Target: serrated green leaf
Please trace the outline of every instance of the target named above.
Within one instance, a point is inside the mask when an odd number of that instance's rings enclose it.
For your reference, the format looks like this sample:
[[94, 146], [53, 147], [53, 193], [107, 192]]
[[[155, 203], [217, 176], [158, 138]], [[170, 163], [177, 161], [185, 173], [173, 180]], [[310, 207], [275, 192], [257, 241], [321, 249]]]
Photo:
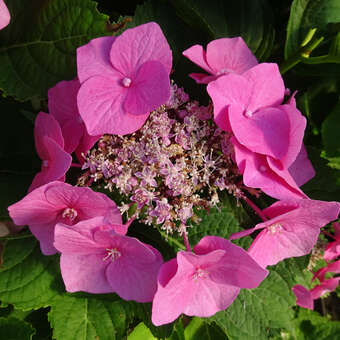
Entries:
[[326, 28], [327, 24], [340, 22], [340, 2], [337, 0], [294, 0], [291, 6], [289, 20], [287, 28], [287, 36], [285, 48], [285, 58], [287, 59], [299, 50], [300, 46], [309, 30], [309, 29], [316, 28], [322, 30]]
[[296, 319], [294, 322], [296, 327], [294, 331], [294, 335], [293, 339], [304, 340], [338, 340], [340, 332], [340, 321], [332, 321], [325, 317], [323, 317], [317, 312], [301, 308], [300, 308]]
[[12, 317], [6, 318], [0, 317], [0, 339], [13, 340], [31, 340], [33, 335], [35, 334], [35, 329], [28, 323], [22, 320]]
[[216, 322], [218, 326], [224, 330], [230, 339], [234, 340], [244, 340], [267, 339], [272, 332], [271, 329], [283, 328], [292, 329], [293, 325], [292, 323], [294, 315], [292, 308], [295, 305], [296, 299], [290, 288], [297, 283], [304, 274], [300, 272], [308, 260], [306, 258], [285, 260], [278, 265], [270, 268], [270, 274], [261, 284], [258, 288], [250, 290], [241, 290], [241, 292], [233, 304], [224, 311], [218, 313], [209, 319]]
[[0, 33], [0, 88], [8, 95], [13, 96], [21, 100], [26, 100], [36, 96], [41, 97], [47, 97], [47, 90], [60, 80], [69, 80], [75, 76], [76, 68], [75, 58], [76, 48], [86, 43], [91, 39], [104, 34], [108, 17], [96, 11], [96, 3], [89, 0], [56, 0], [52, 1], [46, 0], [25, 1], [19, 0], [12, 0], [7, 3], [11, 16], [11, 24]]
[[57, 297], [52, 304], [51, 310], [48, 315], [49, 320], [53, 329], [53, 337], [57, 339], [70, 340], [93, 340], [97, 339], [104, 340], [109, 340], [122, 339], [126, 332], [127, 326], [130, 320], [127, 312], [128, 308], [128, 303], [122, 300], [113, 294], [108, 295], [72, 294], [64, 294]]
[[185, 340], [199, 340], [203, 339], [210, 340], [225, 340], [226, 338], [226, 334], [214, 323], [208, 324], [204, 319], [196, 317], [194, 317], [189, 324], [185, 329], [184, 336], [185, 334]]
[[208, 1], [202, 0], [170, 0], [177, 10], [178, 15], [193, 29], [200, 31], [208, 41], [220, 38], [227, 37], [242, 36], [250, 48], [260, 60], [267, 58], [270, 54], [273, 46], [275, 33], [272, 23], [272, 15], [270, 7], [266, 1], [258, 0], [239, 0], [235, 1], [213, 0]]
[[[45, 256], [41, 254], [39, 243], [33, 238], [13, 240], [7, 241], [5, 246], [3, 267], [0, 277], [0, 300], [5, 303], [13, 304], [16, 308], [26, 310], [49, 306], [54, 297], [60, 292], [64, 290], [58, 269], [57, 256]], [[19, 250], [20, 244], [23, 249]]]
[[141, 340], [139, 339], [148, 340], [156, 340], [156, 339], [152, 334], [148, 327], [142, 322], [138, 324], [130, 334], [127, 339], [130, 340]]
[[[188, 230], [188, 234], [191, 245], [193, 246], [199, 242], [201, 238], [207, 235], [212, 235], [225, 238], [229, 238], [232, 234], [242, 230], [241, 225], [249, 227], [253, 225], [243, 225], [246, 223], [251, 223], [249, 217], [242, 206], [242, 205], [237, 206], [233, 198], [229, 198], [225, 197], [220, 208], [213, 208], [209, 211], [201, 210], [197, 213], [201, 220], [199, 224], [194, 226]], [[235, 243], [245, 248], [249, 246], [251, 241], [251, 237], [246, 237], [235, 241]]]

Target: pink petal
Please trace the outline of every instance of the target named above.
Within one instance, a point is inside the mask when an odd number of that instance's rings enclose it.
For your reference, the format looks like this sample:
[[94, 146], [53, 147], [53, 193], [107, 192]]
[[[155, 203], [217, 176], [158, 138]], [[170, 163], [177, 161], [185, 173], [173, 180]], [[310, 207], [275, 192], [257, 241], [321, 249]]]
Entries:
[[105, 271], [107, 264], [103, 259], [104, 255], [95, 254], [85, 255], [81, 255], [61, 254], [60, 261], [61, 272], [67, 292], [73, 292], [82, 291], [95, 294], [113, 293], [113, 291], [106, 278]]
[[36, 118], [35, 123], [34, 131], [35, 143], [36, 149], [38, 154], [41, 159], [47, 159], [48, 155], [45, 144], [44, 139], [46, 136], [54, 140], [62, 149], [64, 146], [64, 141], [59, 123], [55, 119], [52, 115], [43, 112], [39, 112]]
[[78, 103], [79, 111], [85, 123], [87, 130], [90, 135], [102, 135], [106, 133], [122, 135], [134, 132], [142, 126], [149, 115], [149, 111], [144, 115], [135, 115], [125, 112], [122, 105], [127, 95], [128, 89], [121, 86], [121, 77], [117, 75], [117, 77], [107, 78], [99, 76], [95, 76], [86, 81], [81, 87], [78, 94]]
[[72, 157], [67, 153], [52, 139], [46, 136], [42, 138], [42, 142], [45, 148], [47, 158], [43, 159], [43, 162], [47, 161], [49, 165], [45, 166], [43, 163], [41, 171], [35, 177], [31, 185], [28, 190], [29, 193], [36, 188], [42, 185], [59, 179], [64, 176], [70, 167], [72, 161]]
[[54, 238], [54, 233], [55, 223], [49, 223], [51, 224], [44, 223], [40, 225], [32, 224], [34, 223], [30, 222], [29, 227], [30, 230], [35, 237], [39, 240], [40, 244], [40, 248], [41, 250], [44, 255], [53, 255], [58, 252], [57, 251], [55, 247], [53, 246]]
[[235, 138], [231, 138], [231, 141], [234, 146], [235, 152], [235, 159], [239, 169], [243, 176], [243, 181], [246, 186], [254, 188], [259, 188], [268, 195], [278, 199], [283, 199], [302, 198], [306, 195], [296, 186], [287, 169], [280, 170], [270, 158], [250, 151], [239, 143]]
[[312, 310], [314, 309], [314, 301], [311, 294], [309, 290], [307, 290], [304, 286], [300, 285], [294, 285], [296, 286], [292, 287], [292, 290], [296, 297], [297, 298], [296, 303], [298, 306]]
[[141, 115], [145, 116], [145, 114], [149, 113], [168, 101], [170, 94], [170, 82], [168, 74], [162, 64], [156, 61], [146, 61], [138, 70], [136, 76], [132, 79], [132, 83], [128, 90], [124, 105], [124, 109], [128, 112], [134, 115]]
[[190, 77], [196, 81], [196, 83], [201, 84], [207, 84], [212, 81], [218, 78], [215, 76], [210, 76], [206, 74], [198, 73], [192, 73], [188, 75]]
[[136, 70], [148, 61], [157, 61], [163, 65], [167, 74], [169, 75], [172, 67], [172, 56], [170, 48], [158, 24], [154, 22], [150, 22], [125, 31], [121, 35], [117, 37], [110, 51], [110, 59], [113, 67], [119, 71], [125, 76], [131, 78]]
[[[81, 138], [82, 138], [85, 128], [84, 124], [79, 122], [80, 121], [67, 121], [62, 128], [62, 132], [64, 139], [65, 144], [64, 149], [66, 152], [71, 154], [79, 146]], [[80, 117], [78, 113], [79, 119]], [[75, 119], [77, 119], [76, 116]]]
[[76, 120], [79, 116], [77, 104], [77, 94], [79, 90], [80, 86], [80, 82], [76, 79], [69, 81], [62, 81], [58, 83], [53, 87], [48, 90], [48, 106], [50, 114], [58, 121], [61, 126], [65, 125], [65, 124], [71, 120]]
[[89, 225], [89, 230], [93, 225], [93, 220], [81, 222], [74, 226], [70, 226], [60, 223], [55, 226], [54, 237], [54, 245], [57, 250], [62, 253], [67, 255], [71, 254], [76, 255], [85, 255], [100, 254], [103, 258], [105, 255], [105, 248], [98, 244], [87, 235], [83, 229], [82, 234], [80, 228], [86, 226], [87, 222]]
[[207, 45], [206, 57], [208, 64], [215, 72], [209, 72], [217, 75], [231, 72], [241, 74], [258, 64], [256, 57], [252, 53], [244, 41], [241, 37], [237, 37], [233, 38], [223, 38], [212, 41]]
[[110, 60], [110, 51], [113, 44], [117, 37], [108, 36], [106, 37], [102, 37], [91, 40], [88, 44], [82, 46], [77, 49], [77, 72], [80, 83], [82, 83], [88, 79], [93, 76], [100, 75], [106, 75], [110, 76], [113, 72], [112, 66]]
[[78, 161], [82, 164], [84, 163], [84, 159], [83, 154], [86, 156], [87, 153], [101, 137], [101, 135], [95, 136], [93, 136], [89, 135], [86, 129], [85, 125], [82, 126], [84, 126], [83, 130], [83, 134], [79, 144], [75, 151]]
[[317, 299], [324, 295], [325, 293], [334, 291], [337, 287], [339, 285], [340, 277], [336, 277], [324, 281], [319, 285], [316, 286], [310, 291], [313, 299]]
[[292, 165], [289, 168], [289, 172], [296, 182], [298, 186], [301, 186], [307, 182], [312, 178], [315, 176], [315, 171], [309, 159], [308, 160], [308, 155], [305, 147], [303, 143], [300, 150], [300, 151]]
[[290, 123], [286, 112], [278, 107], [274, 108], [275, 107], [260, 109], [250, 117], [247, 117], [240, 109], [238, 105], [232, 105], [229, 109], [229, 119], [232, 130], [237, 140], [251, 151], [271, 156], [277, 159], [283, 159], [286, 155], [288, 151], [290, 132]]
[[248, 254], [245, 250], [222, 238], [214, 236], [206, 236], [194, 247], [194, 251], [199, 255], [208, 254], [208, 253], [212, 254], [218, 250], [224, 250], [225, 252], [223, 257], [219, 260], [215, 259], [214, 264], [211, 270], [210, 279], [217, 283], [222, 283], [248, 289], [254, 288], [258, 286], [268, 274], [268, 272], [260, 267]]
[[155, 248], [151, 252], [150, 246], [145, 245], [136, 239], [124, 236], [116, 236], [111, 246], [118, 250], [122, 254], [119, 258], [111, 262], [108, 266], [106, 272], [107, 279], [114, 291], [121, 297], [126, 300], [134, 300], [138, 302], [149, 302], [153, 299], [157, 286], [157, 277], [162, 261], [161, 255], [155, 257]]
[[339, 240], [327, 244], [327, 246], [324, 253], [324, 259], [327, 261], [331, 261], [335, 259], [340, 256], [340, 242]]
[[183, 55], [190, 60], [210, 74], [215, 75], [215, 71], [211, 68], [207, 62], [206, 58], [206, 54], [201, 45], [195, 45], [191, 47], [182, 52]]
[[7, 26], [9, 24], [10, 20], [10, 14], [6, 5], [4, 1], [5, 0], [0, 0], [0, 30]]
[[[338, 217], [340, 209], [340, 204], [337, 202], [314, 201], [309, 199], [301, 199], [296, 202], [297, 208], [278, 216], [256, 226], [259, 227], [265, 227], [253, 242], [247, 252], [262, 266], [273, 265], [286, 258], [306, 255], [312, 250], [318, 238], [320, 232], [320, 228]], [[285, 207], [285, 202], [276, 202], [276, 207], [282, 203]]]

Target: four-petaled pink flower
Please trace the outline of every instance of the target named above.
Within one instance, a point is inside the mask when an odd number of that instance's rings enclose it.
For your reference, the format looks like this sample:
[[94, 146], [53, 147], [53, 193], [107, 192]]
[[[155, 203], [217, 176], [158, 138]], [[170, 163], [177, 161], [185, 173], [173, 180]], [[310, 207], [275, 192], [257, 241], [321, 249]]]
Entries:
[[89, 220], [80, 222], [72, 227], [59, 223], [55, 229], [55, 240], [54, 245], [61, 254], [60, 263], [62, 275], [67, 291], [71, 292], [82, 291], [93, 293], [106, 293], [115, 292], [122, 298], [126, 300], [134, 300], [138, 302], [148, 302], [152, 300], [157, 288], [157, 275], [162, 262], [162, 256], [158, 251], [149, 245], [145, 244], [134, 238], [118, 234], [106, 224], [102, 217], [97, 217]]
[[78, 78], [81, 84], [78, 96], [78, 105], [79, 111], [90, 135], [101, 135], [105, 133], [122, 135], [132, 133], [140, 128], [153, 110], [166, 103], [170, 96], [170, 83], [169, 76], [172, 65], [172, 57], [170, 48], [159, 26], [154, 21], [146, 24], [127, 30], [117, 37], [102, 37], [93, 40], [88, 44], [77, 49], [77, 56]]
[[6, 5], [4, 1], [5, 0], [0, 0], [0, 30], [4, 28], [9, 24], [10, 20], [10, 14]]
[[207, 46], [206, 53], [201, 45], [194, 45], [183, 52], [183, 55], [202, 68], [210, 74], [210, 75], [199, 73], [193, 73], [189, 76], [199, 83], [207, 84], [222, 75], [230, 73], [234, 73], [241, 74], [258, 64], [256, 57], [252, 53], [241, 37], [236, 37], [234, 38], [223, 38], [211, 41]]
[[250, 234], [256, 230], [263, 229], [257, 236], [249, 248], [248, 253], [262, 266], [275, 265], [280, 261], [287, 258], [301, 256], [308, 254], [312, 249], [316, 243], [320, 232], [320, 228], [338, 217], [340, 209], [340, 203], [336, 202], [329, 202], [306, 199], [298, 200], [280, 201], [263, 210], [263, 213], [271, 219], [261, 223], [250, 229], [233, 234], [229, 239], [236, 239]]
[[214, 236], [205, 236], [194, 248], [194, 252], [181, 251], [177, 253], [177, 258], [169, 261], [162, 265], [158, 277], [158, 288], [153, 301], [152, 312], [152, 321], [156, 326], [172, 322], [182, 313], [191, 316], [208, 317], [221, 310], [225, 309], [232, 303], [239, 293], [241, 288], [251, 289], [257, 287], [266, 276], [268, 272], [262, 268], [241, 248], [224, 239]]
[[29, 188], [29, 192], [40, 186], [56, 180], [64, 181], [66, 173], [70, 167], [72, 160], [71, 156], [66, 152], [64, 150], [64, 141], [60, 127], [57, 121], [51, 115], [41, 112], [36, 117], [34, 130], [35, 146], [38, 154], [42, 162], [41, 170], [34, 178], [32, 183]]
[[57, 252], [53, 245], [55, 225], [59, 222], [69, 225], [77, 224], [80, 221], [89, 219], [98, 216], [109, 216], [111, 224], [122, 224], [121, 215], [114, 202], [104, 194], [92, 191], [91, 189], [84, 187], [75, 187], [59, 181], [55, 181], [38, 188], [28, 194], [20, 201], [8, 207], [9, 213], [15, 224], [20, 225], [28, 225], [31, 231], [40, 242], [40, 246], [43, 254], [48, 255], [54, 254]]
[[90, 136], [87, 131], [84, 123], [79, 113], [77, 103], [77, 96], [80, 86], [79, 80], [72, 80], [70, 81], [61, 81], [48, 91], [48, 105], [50, 113], [60, 124], [65, 143], [64, 150], [70, 154], [75, 151], [77, 158], [82, 164], [84, 160], [82, 154], [86, 154], [89, 149], [93, 146], [100, 137], [101, 136]]

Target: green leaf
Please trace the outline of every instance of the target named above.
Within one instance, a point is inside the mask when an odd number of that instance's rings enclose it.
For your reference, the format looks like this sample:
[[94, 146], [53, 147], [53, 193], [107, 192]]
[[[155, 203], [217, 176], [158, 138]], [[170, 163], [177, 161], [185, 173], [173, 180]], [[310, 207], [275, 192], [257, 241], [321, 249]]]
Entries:
[[289, 20], [287, 28], [287, 36], [285, 48], [285, 57], [286, 59], [290, 57], [299, 50], [300, 46], [309, 30], [312, 28], [316, 28], [323, 30], [326, 28], [327, 24], [340, 22], [340, 2], [337, 0], [294, 0], [291, 6]]
[[53, 329], [53, 337], [57, 339], [70, 340], [92, 340], [96, 339], [105, 340], [109, 340], [122, 339], [126, 332], [127, 326], [130, 320], [128, 316], [128, 303], [122, 300], [113, 294], [108, 295], [72, 294], [64, 294], [57, 297], [53, 303], [50, 311], [48, 315], [49, 320]]
[[[234, 233], [242, 230], [241, 226], [252, 227], [251, 221], [248, 215], [242, 206], [242, 205], [237, 206], [233, 197], [224, 197], [221, 208], [213, 208], [209, 211], [201, 210], [197, 213], [201, 220], [199, 225], [195, 225], [191, 228], [188, 231], [189, 240], [192, 246], [198, 243], [200, 239], [207, 235], [211, 235], [228, 238]], [[245, 248], [249, 246], [251, 241], [251, 237], [245, 237], [234, 242]]]
[[224, 311], [218, 313], [209, 319], [216, 322], [226, 333], [231, 340], [247, 340], [264, 339], [268, 338], [272, 331], [271, 329], [283, 328], [290, 329], [293, 327], [292, 322], [294, 315], [292, 308], [295, 304], [295, 297], [290, 288], [301, 279], [301, 270], [306, 262], [307, 258], [285, 260], [278, 265], [270, 268], [270, 274], [261, 284], [258, 288], [250, 290], [241, 290], [241, 292], [233, 304]]
[[194, 317], [189, 324], [185, 329], [184, 336], [185, 334], [185, 340], [199, 340], [203, 339], [212, 340], [225, 340], [226, 338], [226, 334], [214, 323], [208, 324], [204, 319], [196, 317]]
[[260, 0], [239, 0], [235, 1], [213, 0], [208, 1], [204, 0], [170, 0], [177, 10], [178, 15], [193, 29], [202, 32], [206, 42], [219, 38], [227, 37], [242, 36], [250, 48], [260, 60], [265, 59], [270, 55], [273, 46], [275, 33], [272, 23], [272, 14], [271, 9], [266, 1]]
[[340, 329], [340, 321], [332, 321], [327, 318], [322, 316], [316, 312], [307, 309], [299, 308], [298, 316], [294, 322], [296, 327], [294, 331], [294, 339], [305, 340], [335, 340], [339, 339]]
[[12, 0], [7, 3], [11, 16], [11, 24], [0, 33], [0, 88], [8, 95], [13, 96], [21, 100], [26, 100], [36, 96], [41, 97], [47, 97], [47, 90], [60, 80], [68, 80], [75, 77], [76, 69], [75, 57], [76, 53], [76, 48], [87, 43], [90, 39], [106, 34], [106, 25], [108, 17], [97, 11], [95, 2], [88, 0], [56, 0], [52, 1], [46, 0], [25, 1], [19, 0]]
[[30, 340], [35, 333], [35, 329], [28, 323], [22, 320], [11, 317], [7, 318], [0, 317], [0, 337], [1, 339], [12, 340]]
[[340, 140], [339, 136], [340, 126], [340, 102], [339, 102], [329, 116], [327, 116], [322, 125], [322, 138], [327, 157], [340, 157]]
[[27, 239], [8, 240], [5, 245], [3, 260], [3, 264], [0, 275], [0, 286], [1, 302], [6, 303], [13, 304], [16, 308], [26, 310], [49, 306], [55, 296], [64, 289], [60, 279], [60, 274], [58, 268], [57, 256], [45, 256], [41, 254], [39, 243], [33, 238], [25, 238]]
[[156, 340], [156, 339], [152, 334], [148, 327], [142, 322], [138, 324], [130, 334], [127, 339], [130, 340], [141, 340], [139, 339], [148, 340]]

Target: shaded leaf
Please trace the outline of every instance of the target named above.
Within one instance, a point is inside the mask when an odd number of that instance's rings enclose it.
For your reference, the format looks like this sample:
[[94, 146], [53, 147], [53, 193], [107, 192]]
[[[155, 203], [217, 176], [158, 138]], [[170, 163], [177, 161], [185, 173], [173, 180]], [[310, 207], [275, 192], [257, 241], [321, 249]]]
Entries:
[[22, 320], [12, 317], [6, 318], [0, 317], [0, 337], [1, 339], [12, 340], [30, 340], [35, 333], [35, 329], [28, 323]]

